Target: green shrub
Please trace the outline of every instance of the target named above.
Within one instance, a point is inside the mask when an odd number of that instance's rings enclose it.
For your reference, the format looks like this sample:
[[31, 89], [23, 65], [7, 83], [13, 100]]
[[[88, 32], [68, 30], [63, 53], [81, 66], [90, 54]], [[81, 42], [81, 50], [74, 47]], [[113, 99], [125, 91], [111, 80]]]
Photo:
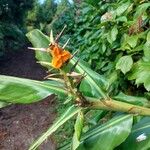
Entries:
[[[150, 84], [147, 82], [148, 78], [146, 76], [150, 75], [150, 70], [147, 72], [146, 65], [148, 68], [149, 63], [149, 59], [150, 50], [149, 52], [150, 45], [149, 41], [150, 33], [150, 28], [149, 30], [150, 22], [150, 15], [149, 17], [150, 9], [150, 3], [146, 0], [142, 1], [118, 0], [112, 1], [102, 1], [96, 4], [89, 1], [86, 3], [82, 3], [80, 11], [80, 15], [77, 16], [75, 28], [75, 33], [72, 39], [72, 44], [75, 50], [79, 48], [82, 58], [89, 62], [92, 68], [98, 72], [103, 74], [113, 82], [112, 87], [116, 92], [121, 89], [125, 91], [132, 91], [131, 89], [136, 87], [132, 85], [133, 81], [130, 82], [130, 80], [135, 80], [137, 85], [144, 84], [145, 90], [142, 91], [149, 91]], [[144, 72], [138, 76], [135, 74], [140, 72]], [[143, 80], [141, 79], [143, 74], [146, 78]]]
[[[62, 150], [83, 150], [87, 149], [92, 150], [111, 150], [115, 148], [125, 150], [127, 149], [132, 150], [141, 150], [144, 146], [145, 150], [150, 148], [149, 142], [150, 136], [149, 117], [143, 117], [146, 116], [150, 116], [149, 102], [147, 98], [127, 95], [121, 93], [118, 95], [111, 96], [107, 91], [110, 85], [109, 81], [101, 75], [90, 69], [87, 63], [81, 60], [79, 61], [77, 57], [71, 57], [68, 50], [62, 51], [61, 47], [57, 45], [57, 41], [53, 41], [52, 34], [50, 38], [45, 35], [40, 31], [36, 29], [28, 33], [27, 36], [30, 41], [34, 46], [36, 57], [41, 65], [45, 66], [51, 73], [47, 76], [45, 81], [40, 81], [0, 75], [0, 108], [14, 103], [27, 104], [36, 102], [52, 94], [56, 94], [63, 103], [62, 115], [55, 121], [53, 125], [34, 142], [28, 150], [35, 150], [52, 134], [59, 129], [64, 136], [65, 133], [61, 126], [76, 115], [76, 120], [73, 128], [71, 123], [67, 124], [68, 129], [66, 129], [66, 134], [70, 133], [74, 130], [73, 138], [67, 144], [60, 148]], [[144, 115], [142, 117], [137, 115]], [[58, 68], [58, 64], [61, 64]], [[119, 112], [121, 113], [114, 113]]]
[[[56, 53], [54, 53], [54, 48], [57, 41], [54, 41], [51, 34], [50, 38], [38, 30], [33, 30], [26, 35], [36, 50], [36, 57], [41, 65], [45, 66], [50, 72], [47, 77], [47, 81], [37, 81], [0, 75], [0, 98], [2, 107], [11, 103], [32, 103], [40, 100], [52, 94], [56, 94], [61, 99], [65, 109], [62, 109], [63, 113], [46, 132], [33, 143], [29, 150], [34, 150], [48, 138], [52, 134], [58, 129], [64, 134], [64, 130], [60, 128], [64, 123], [72, 118], [76, 115], [76, 120], [74, 124], [74, 131], [73, 138], [67, 144], [60, 148], [62, 150], [67, 150], [71, 149], [76, 150], [110, 150], [114, 149], [129, 150], [134, 150], [149, 149], [150, 129], [149, 123], [150, 119], [143, 116], [150, 116], [149, 102], [150, 90], [150, 53], [149, 48], [150, 44], [149, 17], [149, 9], [150, 3], [145, 0], [140, 1], [136, 0], [134, 1], [126, 0], [102, 1], [98, 4], [88, 0], [88, 3], [84, 3], [76, 16], [76, 20], [75, 29], [68, 29], [72, 34], [72, 48], [76, 49], [80, 48], [80, 60], [75, 56], [65, 63], [63, 61], [65, 51], [61, 51], [61, 46], [56, 48]], [[63, 63], [61, 67], [56, 69], [53, 64], [54, 60], [58, 63]], [[69, 132], [72, 132], [72, 125], [67, 124]], [[88, 64], [89, 63], [97, 72], [91, 70]], [[143, 85], [138, 88], [132, 84]], [[81, 60], [83, 57], [87, 62]], [[100, 73], [105, 74], [100, 76]], [[129, 94], [124, 94], [124, 92]]]

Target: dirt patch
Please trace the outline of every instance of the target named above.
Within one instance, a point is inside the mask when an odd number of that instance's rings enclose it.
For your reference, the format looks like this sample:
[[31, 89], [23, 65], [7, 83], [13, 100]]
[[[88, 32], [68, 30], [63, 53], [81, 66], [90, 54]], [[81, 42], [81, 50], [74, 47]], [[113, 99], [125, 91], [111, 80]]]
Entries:
[[[39, 102], [35, 104], [25, 105], [14, 105], [7, 108], [2, 109], [0, 112], [0, 150], [27, 150], [29, 147], [33, 142], [38, 137], [48, 128], [54, 119], [55, 117], [55, 113], [53, 107], [55, 107], [55, 103], [52, 103], [52, 98], [50, 97], [45, 100], [41, 102]], [[40, 150], [54, 150], [55, 148], [55, 144], [53, 140], [54, 139], [49, 138], [40, 148]]]
[[[56, 115], [55, 110], [55, 105], [56, 105], [52, 97], [48, 97], [48, 98], [40, 102], [32, 104], [26, 105], [14, 105], [4, 108], [0, 110], [0, 150], [27, 150], [33, 141], [43, 133], [48, 128], [55, 118]], [[9, 59], [0, 62], [0, 74], [13, 76], [22, 77], [33, 79], [37, 79], [41, 80], [46, 75], [45, 71], [40, 65], [36, 64], [36, 60], [34, 58], [34, 52], [28, 50], [24, 50], [12, 55]], [[40, 150], [55, 150], [56, 148], [54, 140], [53, 140], [51, 136], [40, 148]]]
[[16, 53], [12, 54], [6, 59], [2, 61], [0, 61], [0, 74], [14, 76], [27, 78], [34, 79], [43, 79], [43, 78], [46, 74], [46, 73], [45, 69], [40, 66], [40, 65], [35, 62], [37, 61], [34, 57], [34, 51], [26, 49], [21, 51], [20, 51]]

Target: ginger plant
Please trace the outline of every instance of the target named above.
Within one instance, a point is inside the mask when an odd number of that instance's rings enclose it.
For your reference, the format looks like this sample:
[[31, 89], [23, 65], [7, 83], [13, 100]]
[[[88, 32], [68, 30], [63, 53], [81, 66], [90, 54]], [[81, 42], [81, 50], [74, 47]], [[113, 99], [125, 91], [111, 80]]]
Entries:
[[[71, 103], [71, 107], [68, 108], [54, 123], [47, 131], [32, 144], [29, 150], [35, 150], [53, 133], [68, 120], [77, 114], [74, 130], [73, 140], [60, 149], [76, 149], [80, 150], [89, 148], [92, 150], [94, 150], [96, 145], [101, 150], [107, 147], [108, 150], [110, 150], [120, 145], [125, 149], [130, 141], [131, 141], [134, 134], [131, 127], [143, 121], [142, 119], [137, 122], [133, 122], [133, 118], [135, 118], [139, 115], [148, 116], [150, 115], [150, 109], [148, 108], [149, 104], [148, 100], [140, 101], [142, 106], [132, 104], [132, 98], [136, 98], [131, 96], [127, 96], [129, 102], [125, 101], [117, 100], [112, 98], [106, 93], [110, 86], [108, 81], [102, 76], [92, 70], [88, 67], [87, 63], [81, 60], [76, 57], [76, 53], [72, 55], [69, 51], [65, 50], [68, 41], [61, 47], [58, 43], [60, 37], [62, 36], [64, 29], [54, 40], [51, 31], [50, 39], [38, 30], [34, 30], [27, 34], [27, 36], [34, 47], [29, 49], [34, 49], [36, 53], [36, 57], [39, 61], [37, 62], [39, 63], [48, 69], [49, 74], [45, 77], [46, 81], [36, 81], [27, 79], [23, 79], [14, 77], [0, 76], [1, 85], [0, 86], [0, 100], [6, 104], [15, 103], [32, 103], [40, 100], [48, 96], [48, 95], [55, 94], [64, 99], [64, 104]], [[95, 121], [96, 126], [89, 127], [88, 131], [84, 133], [83, 129], [85, 121], [88, 116], [88, 113], [92, 110], [98, 110], [98, 116], [99, 120]], [[114, 116], [110, 117], [108, 122], [101, 125], [99, 121], [103, 119], [111, 111]], [[148, 120], [144, 121], [143, 128], [139, 128], [136, 132], [143, 132], [147, 135], [150, 131], [148, 130], [145, 131], [145, 127], [147, 130], [147, 124]], [[122, 112], [121, 114], [115, 115], [114, 111], [115, 112]], [[95, 118], [95, 114], [92, 114], [91, 120]], [[138, 135], [136, 138], [140, 141]], [[134, 141], [135, 144], [141, 144]], [[145, 145], [148, 145], [148, 142], [145, 142]], [[137, 97], [137, 103], [139, 100]], [[148, 135], [146, 139], [149, 139]]]

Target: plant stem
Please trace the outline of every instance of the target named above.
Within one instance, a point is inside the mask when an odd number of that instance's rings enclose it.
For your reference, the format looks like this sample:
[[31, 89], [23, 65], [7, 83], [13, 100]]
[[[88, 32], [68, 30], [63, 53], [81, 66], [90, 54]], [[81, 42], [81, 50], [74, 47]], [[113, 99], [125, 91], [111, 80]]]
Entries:
[[83, 107], [87, 107], [91, 109], [100, 109], [114, 111], [124, 112], [138, 115], [150, 116], [150, 109], [145, 107], [135, 105], [123, 102], [110, 99], [103, 100], [99, 100], [94, 98], [91, 98], [87, 97], [86, 100], [87, 98], [87, 103], [85, 104], [80, 105]]
[[73, 88], [70, 80], [66, 74], [63, 70], [60, 70], [60, 72], [63, 76], [67, 90], [68, 90], [68, 94], [69, 93], [74, 97], [76, 97], [76, 90], [75, 92]]

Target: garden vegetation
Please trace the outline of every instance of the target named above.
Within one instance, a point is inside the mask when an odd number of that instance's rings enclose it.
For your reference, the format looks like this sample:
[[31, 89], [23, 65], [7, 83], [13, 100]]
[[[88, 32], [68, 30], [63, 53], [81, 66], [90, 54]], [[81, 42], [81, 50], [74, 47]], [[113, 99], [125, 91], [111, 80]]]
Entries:
[[[35, 50], [35, 56], [38, 62], [49, 72], [43, 81], [39, 81], [20, 78], [0, 75], [0, 98], [2, 106], [10, 105], [16, 103], [24, 104], [36, 102], [54, 93], [62, 103], [64, 110], [52, 125], [30, 146], [29, 150], [35, 150], [52, 134], [73, 117], [74, 125], [69, 126], [73, 128], [72, 139], [68, 138], [64, 145], [60, 144], [58, 149], [63, 150], [111, 150], [115, 149], [122, 150], [148, 150], [150, 147], [150, 127], [149, 123], [150, 119], [150, 107], [149, 103], [150, 97], [150, 23], [150, 2], [147, 0], [130, 0], [96, 1], [88, 0], [83, 2], [79, 1], [72, 3], [63, 0], [59, 5], [54, 2], [49, 3], [54, 8], [50, 11], [39, 9], [43, 14], [45, 13], [55, 14], [50, 18], [43, 18], [39, 24], [36, 24], [36, 19], [32, 21], [31, 16], [28, 16], [29, 21], [32, 25], [32, 31], [30, 25], [29, 31], [26, 35], [32, 46], [30, 49]], [[49, 6], [46, 1], [42, 6]], [[64, 130], [61, 130], [63, 135]]]

